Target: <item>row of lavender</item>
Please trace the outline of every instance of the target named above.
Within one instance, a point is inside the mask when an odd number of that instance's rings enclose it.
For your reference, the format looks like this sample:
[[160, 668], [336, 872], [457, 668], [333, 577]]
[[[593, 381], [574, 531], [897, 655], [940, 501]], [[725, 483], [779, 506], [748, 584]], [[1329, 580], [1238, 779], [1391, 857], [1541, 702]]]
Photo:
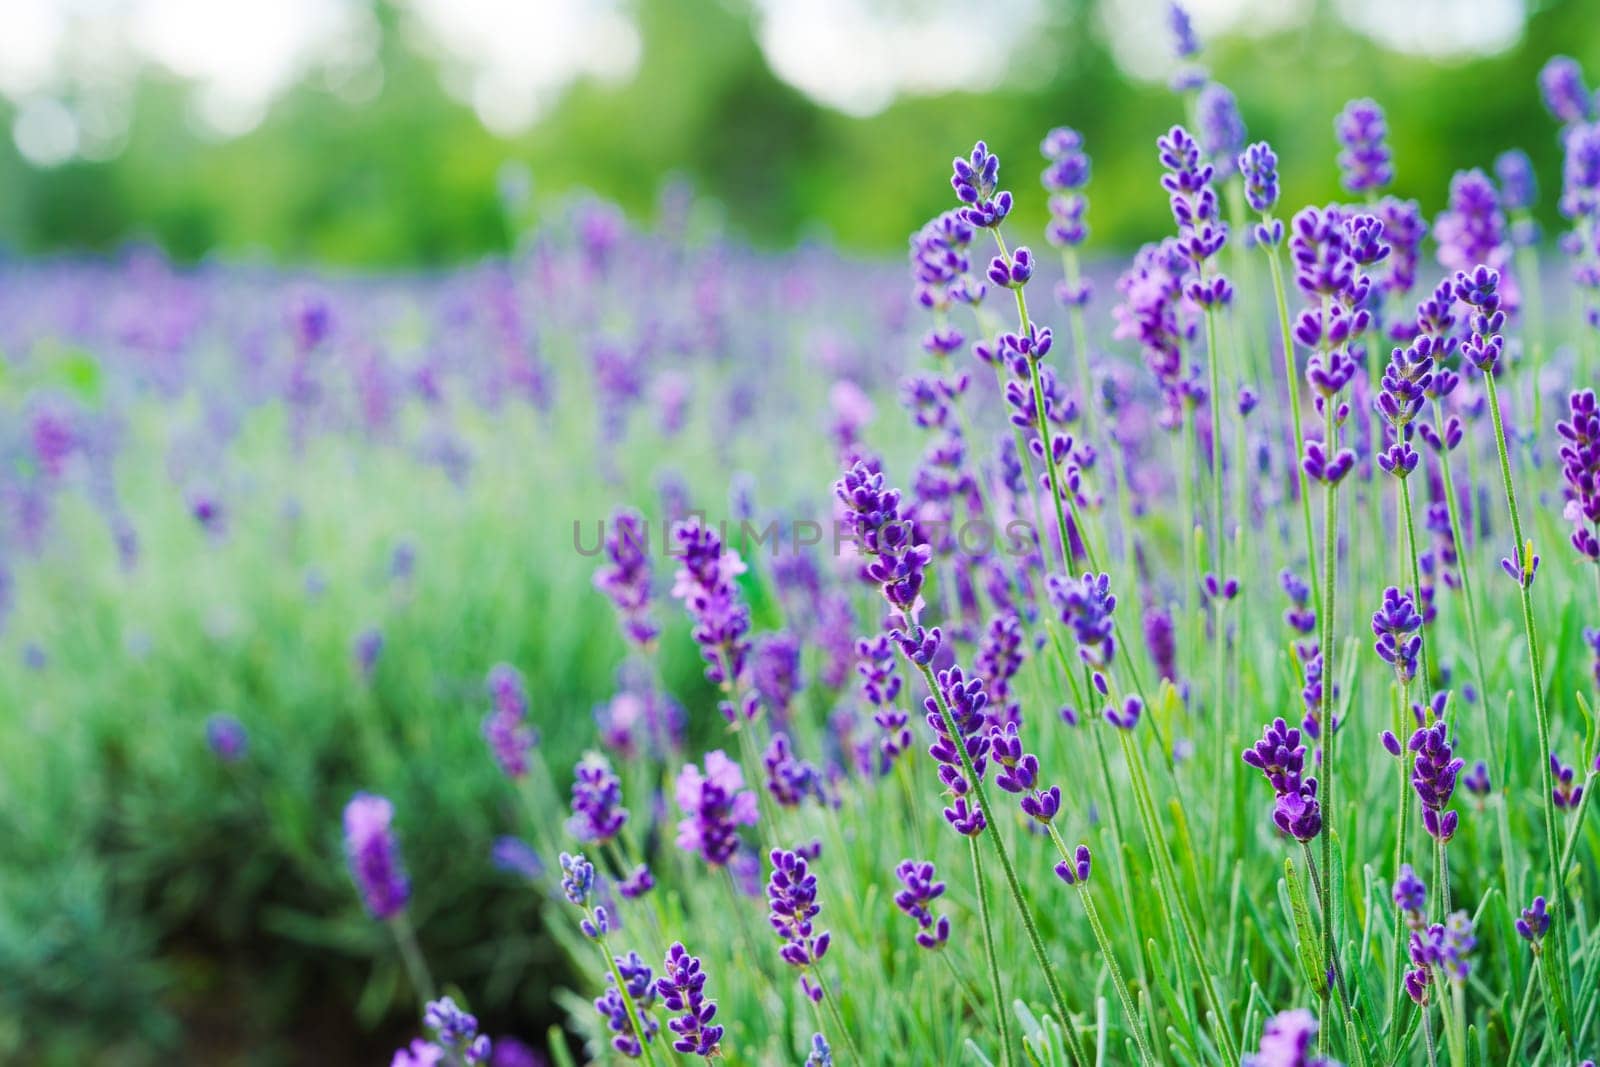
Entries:
[[[661, 607], [650, 523], [632, 509], [614, 515], [595, 585], [613, 601], [640, 669], [628, 716], [601, 716], [603, 746], [577, 765], [565, 830], [538, 819], [528, 829], [576, 916], [575, 959], [598, 959], [601, 994], [572, 1024], [627, 1058], [881, 1062], [1224, 1063], [1576, 1061], [1594, 1042], [1599, 969], [1588, 912], [1594, 840], [1582, 821], [1599, 764], [1588, 700], [1599, 677], [1600, 555], [1600, 414], [1591, 388], [1600, 318], [1600, 122], [1575, 63], [1555, 59], [1540, 80], [1566, 151], [1560, 201], [1576, 328], [1558, 328], [1541, 296], [1532, 168], [1516, 150], [1451, 182], [1448, 207], [1429, 227], [1419, 204], [1384, 195], [1395, 174], [1378, 105], [1356, 100], [1336, 122], [1344, 186], [1361, 201], [1278, 215], [1278, 158], [1246, 131], [1229, 91], [1188, 65], [1175, 83], [1199, 132], [1175, 125], [1156, 145], [1177, 236], [1144, 248], [1116, 284], [1115, 337], [1138, 346], [1144, 370], [1088, 343], [1085, 311], [1095, 297], [1081, 270], [1090, 164], [1077, 133], [1058, 128], [1042, 144], [1070, 346], [1058, 345], [1027, 299], [1039, 260], [1004, 237], [1013, 199], [984, 143], [953, 163], [956, 204], [912, 239], [916, 301], [931, 314], [923, 368], [902, 382], [903, 405], [932, 441], [902, 480], [847, 416], [837, 424], [833, 560], [789, 544], [768, 560], [749, 530], [692, 519], [671, 526], [672, 594], [686, 609], [735, 754], [717, 748], [687, 762], [654, 673]], [[525, 700], [502, 672], [485, 735], [506, 774], [529, 783], [535, 812], [558, 802], [527, 724]], [[385, 815], [349, 823], [352, 867], [375, 915], [403, 917], [406, 886]], [[430, 1007], [432, 1033], [395, 1062], [484, 1062], [487, 1043], [437, 1016], [449, 1003]], [[756, 635], [751, 604], [775, 601], [782, 628]], [[659, 837], [668, 794], [680, 809], [674, 848]], [[1068, 347], [1076, 389], [1049, 361]], [[1177, 14], [1181, 56], [1199, 51]], [[1252, 768], [1268, 780], [1270, 800], [1251, 792]], [[751, 931], [763, 908], [773, 937]]]

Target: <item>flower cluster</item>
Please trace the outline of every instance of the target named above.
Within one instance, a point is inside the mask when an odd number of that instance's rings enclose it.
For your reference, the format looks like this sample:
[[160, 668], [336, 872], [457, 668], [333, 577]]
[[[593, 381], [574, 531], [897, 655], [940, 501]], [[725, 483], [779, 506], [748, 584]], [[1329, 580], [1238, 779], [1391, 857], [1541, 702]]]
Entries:
[[825, 931], [818, 933], [813, 921], [822, 909], [816, 900], [817, 884], [815, 875], [810, 872], [807, 861], [793, 850], [773, 849], [770, 854], [773, 870], [767, 885], [769, 921], [784, 943], [780, 950], [781, 959], [801, 971], [801, 989], [812, 1002], [820, 1002], [824, 993], [821, 984], [812, 982], [807, 972], [826, 955], [831, 935]]
[[649, 647], [660, 631], [650, 617], [652, 574], [648, 551], [648, 528], [642, 515], [632, 509], [621, 509], [614, 514], [603, 542], [603, 551], [607, 562], [594, 573], [593, 584], [613, 602], [625, 636], [638, 646]]
[[1522, 910], [1519, 917], [1515, 922], [1515, 929], [1520, 936], [1530, 943], [1536, 953], [1540, 951], [1542, 941], [1550, 926], [1550, 920], [1547, 910], [1547, 902], [1545, 897], [1537, 895], [1532, 902], [1531, 906]]
[[1371, 625], [1377, 639], [1374, 647], [1380, 658], [1393, 667], [1402, 686], [1408, 685], [1416, 675], [1423, 639], [1421, 632], [1424, 619], [1416, 612], [1413, 596], [1409, 593], [1403, 593], [1395, 586], [1386, 587], [1380, 608], [1372, 616]]
[[1563, 764], [1556, 755], [1552, 754], [1550, 760], [1552, 774], [1555, 783], [1553, 789], [1553, 802], [1559, 810], [1571, 812], [1577, 811], [1584, 794], [1584, 786], [1577, 781], [1575, 768]]
[[1317, 779], [1303, 776], [1306, 747], [1300, 742], [1300, 730], [1288, 726], [1284, 719], [1278, 718], [1264, 730], [1262, 738], [1242, 754], [1243, 761], [1263, 773], [1275, 793], [1273, 820], [1278, 829], [1302, 842], [1313, 840], [1321, 830], [1322, 820], [1317, 794]]
[[572, 816], [568, 823], [568, 831], [582, 844], [601, 846], [615, 838], [628, 821], [629, 813], [622, 805], [621, 783], [607, 759], [598, 753], [591, 752], [584, 755], [575, 767], [575, 776], [571, 791]]
[[908, 658], [917, 663], [922, 644], [931, 637], [933, 646], [921, 662], [927, 663], [938, 645], [937, 630], [926, 632], [915, 622], [922, 606], [921, 593], [932, 552], [928, 545], [916, 542], [913, 524], [901, 509], [900, 491], [886, 487], [883, 474], [865, 461], [857, 461], [835, 485], [835, 494], [845, 508], [845, 524], [861, 551], [870, 557], [863, 571], [867, 579], [878, 586], [891, 609], [897, 626], [911, 629], [897, 640]]
[[929, 906], [945, 893], [946, 883], [937, 880], [934, 863], [906, 860], [897, 865], [894, 873], [903, 887], [894, 894], [894, 901], [897, 907], [916, 922], [919, 929], [915, 939], [921, 947], [930, 950], [942, 948], [949, 939], [950, 924], [947, 916], [933, 916]]
[[1244, 1057], [1242, 1067], [1338, 1067], [1330, 1061], [1313, 1056], [1313, 1044], [1320, 1026], [1312, 1013], [1304, 1009], [1292, 1009], [1278, 1014], [1266, 1021], [1257, 1053]]
[[[694, 623], [692, 635], [706, 663], [705, 675], [713, 684], [734, 689], [744, 680], [750, 649], [748, 608], [740, 601], [735, 579], [747, 569], [736, 551], [726, 548], [720, 534], [694, 517], [678, 525], [672, 532], [681, 558], [671, 595], [683, 601]], [[747, 709], [738, 709], [729, 719], [747, 713]], [[725, 715], [734, 709], [724, 708]]]
[[705, 754], [703, 775], [695, 764], [687, 764], [679, 774], [675, 789], [676, 800], [686, 817], [678, 823], [676, 843], [681, 849], [698, 854], [710, 867], [726, 866], [738, 849], [738, 826], [753, 825], [759, 820], [756, 794], [746, 789], [740, 766], [719, 749]]
[[[610, 974], [606, 975], [607, 989], [593, 1002], [596, 1010], [604, 1020], [609, 1031], [613, 1033], [612, 1047], [628, 1058], [639, 1058], [643, 1053], [643, 1044], [653, 1040], [659, 1028], [647, 1011], [654, 1003], [657, 987], [651, 970], [635, 952], [630, 952], [623, 956], [615, 956], [613, 960], [617, 973], [621, 975], [623, 989], [618, 988], [616, 979]], [[637, 1032], [629, 1008], [630, 1000], [644, 1033]]]
[[991, 758], [999, 768], [994, 779], [996, 786], [1009, 793], [1022, 795], [1020, 806], [1023, 813], [1043, 824], [1049, 824], [1060, 810], [1061, 796], [1059, 787], [1053, 785], [1044, 790], [1038, 787], [1039, 764], [1036, 756], [1024, 751], [1017, 723], [1013, 722], [1001, 727], [991, 727], [988, 737]]
[[[1098, 672], [1112, 663], [1116, 649], [1114, 610], [1118, 599], [1111, 593], [1109, 574], [1095, 575], [1087, 572], [1077, 579], [1059, 575], [1050, 576], [1048, 583], [1050, 596], [1063, 624], [1072, 629], [1082, 661]], [[1102, 677], [1096, 683], [1103, 691], [1106, 683]]]
[[1243, 179], [1246, 202], [1263, 218], [1253, 231], [1255, 242], [1272, 249], [1281, 243], [1284, 231], [1282, 221], [1271, 217], [1279, 199], [1278, 158], [1269, 144], [1263, 141], [1251, 144], [1237, 158], [1236, 165]]
[[1089, 879], [1092, 867], [1092, 857], [1087, 845], [1078, 844], [1070, 863], [1065, 859], [1058, 861], [1054, 868], [1056, 875], [1069, 886], [1084, 885]]
[[1352, 194], [1359, 195], [1381, 190], [1393, 182], [1394, 174], [1389, 147], [1386, 142], [1387, 126], [1383, 109], [1371, 99], [1357, 99], [1348, 103], [1335, 122], [1335, 131], [1341, 150], [1338, 159], [1343, 187]]
[[865, 750], [864, 766], [870, 767], [879, 775], [887, 774], [901, 754], [909, 750], [912, 742], [908, 713], [897, 705], [902, 688], [902, 680], [895, 668], [894, 648], [887, 634], [869, 638], [860, 638], [856, 644], [857, 670], [861, 678], [861, 692], [873, 709], [873, 721], [880, 733]]
[[1048, 163], [1042, 174], [1042, 184], [1050, 194], [1048, 205], [1051, 218], [1046, 230], [1046, 238], [1053, 246], [1072, 247], [1082, 244], [1089, 232], [1084, 219], [1087, 201], [1081, 190], [1088, 184], [1091, 172], [1090, 160], [1083, 148], [1083, 138], [1078, 131], [1063, 126], [1050, 131], [1041, 142], [1041, 151]]
[[822, 775], [816, 766], [796, 756], [788, 734], [775, 731], [762, 757], [766, 776], [765, 785], [769, 794], [782, 807], [796, 807], [809, 796], [821, 796]]
[[952, 163], [951, 184], [958, 198], [965, 207], [959, 210], [963, 220], [973, 227], [992, 229], [998, 227], [1011, 211], [1013, 199], [1009, 191], [997, 191], [999, 159], [989, 151], [983, 140], [975, 144], [969, 158], [956, 157]]
[[1557, 422], [1557, 431], [1564, 440], [1559, 449], [1567, 502], [1562, 515], [1572, 524], [1571, 543], [1581, 556], [1592, 562], [1600, 563], [1600, 406], [1592, 389], [1572, 391], [1568, 398], [1569, 419]]
[[528, 702], [524, 681], [519, 671], [508, 664], [498, 664], [490, 670], [486, 684], [492, 707], [482, 724], [482, 733], [496, 762], [509, 778], [521, 778], [529, 773], [532, 749], [538, 744], [538, 732], [527, 722]]
[[343, 817], [346, 856], [350, 870], [368, 910], [376, 919], [385, 920], [395, 917], [405, 909], [410, 897], [410, 882], [401, 863], [398, 846], [392, 827], [394, 808], [388, 798], [363, 792], [355, 794], [345, 807]]
[[1414, 754], [1413, 762], [1412, 785], [1421, 803], [1424, 829], [1430, 836], [1447, 843], [1454, 835], [1458, 821], [1457, 812], [1444, 810], [1454, 791], [1459, 773], [1466, 763], [1454, 754], [1454, 748], [1448, 736], [1447, 724], [1440, 720], [1429, 727], [1420, 728], [1413, 733], [1407, 748]]
[[1216, 171], [1214, 164], [1203, 163], [1200, 145], [1183, 126], [1174, 126], [1158, 143], [1159, 159], [1165, 171], [1161, 183], [1169, 195], [1169, 203], [1178, 231], [1179, 248], [1191, 263], [1193, 276], [1186, 284], [1184, 294], [1196, 304], [1205, 307], [1228, 304], [1232, 297], [1232, 287], [1223, 275], [1208, 276], [1208, 263], [1225, 245], [1228, 234], [1227, 224], [1221, 221], [1218, 199], [1212, 184]]
[[989, 720], [994, 726], [1019, 721], [1020, 709], [1012, 699], [1010, 683], [1020, 669], [1025, 657], [1021, 619], [1013, 614], [999, 614], [992, 618], [986, 628], [973, 662], [974, 674], [983, 679], [993, 709]]
[[664, 1009], [678, 1015], [668, 1020], [668, 1027], [676, 1037], [672, 1047], [679, 1053], [710, 1058], [717, 1052], [725, 1028], [712, 1022], [717, 1014], [717, 1004], [705, 996], [706, 974], [699, 959], [689, 953], [682, 943], [674, 942], [667, 951], [661, 977], [655, 985]]
[[[955, 831], [965, 836], [974, 836], [982, 832], [987, 824], [980, 806], [969, 798], [976, 783], [969, 781], [962, 758], [963, 749], [980, 781], [984, 774], [991, 741], [984, 732], [985, 714], [988, 698], [980, 678], [967, 679], [958, 665], [937, 674], [938, 693], [925, 698], [926, 721], [936, 736], [928, 751], [938, 764], [938, 776], [953, 800], [943, 813]], [[956, 732], [952, 736], [940, 707], [941, 699], [948, 710]]]

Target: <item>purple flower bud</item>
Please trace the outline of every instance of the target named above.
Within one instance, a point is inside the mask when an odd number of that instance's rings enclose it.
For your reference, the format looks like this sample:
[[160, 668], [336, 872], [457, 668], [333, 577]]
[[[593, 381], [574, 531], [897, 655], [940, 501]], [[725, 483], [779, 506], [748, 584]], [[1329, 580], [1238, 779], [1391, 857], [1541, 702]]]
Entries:
[[208, 745], [217, 759], [225, 763], [233, 763], [243, 759], [248, 751], [248, 735], [242, 723], [234, 716], [223, 713], [212, 714], [206, 721], [205, 730]]
[[1091, 872], [1091, 853], [1086, 845], [1080, 844], [1076, 848], [1072, 861], [1062, 860], [1055, 865], [1054, 870], [1058, 877], [1069, 886], [1079, 885], [1087, 882]]

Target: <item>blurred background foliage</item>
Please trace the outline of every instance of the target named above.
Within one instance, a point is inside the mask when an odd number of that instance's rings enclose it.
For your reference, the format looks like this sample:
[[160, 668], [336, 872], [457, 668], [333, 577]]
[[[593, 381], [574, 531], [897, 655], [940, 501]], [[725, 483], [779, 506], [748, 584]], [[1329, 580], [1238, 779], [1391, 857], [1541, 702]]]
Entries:
[[[1102, 28], [1116, 13], [1082, 0], [1053, 5], [1018, 54], [994, 58], [1007, 72], [993, 91], [900, 96], [877, 113], [858, 118], [825, 107], [774, 75], [756, 38], [757, 13], [743, 0], [635, 0], [623, 7], [640, 37], [639, 62], [622, 82], [575, 81], [524, 134], [499, 137], [444, 88], [438, 62], [407, 28], [407, 10], [392, 0], [375, 0], [382, 91], [355, 104], [308, 76], [273, 103], [263, 123], [229, 140], [195, 132], [186, 83], [151, 66], [136, 81], [125, 145], [113, 158], [35, 169], [7, 139], [0, 143], [0, 240], [22, 251], [111, 248], [131, 238], [151, 238], [184, 260], [214, 252], [365, 266], [445, 264], [507, 249], [511, 239], [499, 201], [508, 163], [530, 174], [535, 206], [581, 187], [617, 201], [635, 218], [650, 219], [664, 184], [679, 177], [724, 205], [733, 229], [762, 244], [779, 245], [818, 235], [850, 249], [896, 253], [909, 232], [947, 203], [948, 191], [936, 175], [949, 157], [983, 136], [1012, 164], [1008, 183], [1031, 190], [1037, 140], [1050, 125], [1070, 124], [1084, 131], [1095, 163], [1091, 219], [1097, 247], [1124, 249], [1157, 235], [1164, 223], [1151, 132], [1184, 117], [1163, 83], [1130, 78], [1116, 63]], [[1428, 215], [1442, 206], [1449, 175], [1515, 145], [1530, 152], [1546, 190], [1559, 182], [1558, 145], [1532, 90], [1537, 70], [1552, 53], [1572, 53], [1590, 70], [1600, 68], [1600, 6], [1591, 0], [1530, 3], [1520, 36], [1504, 51], [1444, 61], [1391, 52], [1349, 26], [1332, 0], [1313, 0], [1303, 19], [1267, 36], [1232, 34], [1207, 43], [1208, 66], [1243, 102], [1250, 136], [1270, 139], [1283, 158], [1286, 202], [1324, 201], [1337, 195], [1332, 118], [1347, 98], [1370, 94], [1387, 108], [1399, 171], [1397, 193], [1420, 199]], [[1042, 222], [1043, 198], [1027, 197], [1020, 225], [1031, 230]]]

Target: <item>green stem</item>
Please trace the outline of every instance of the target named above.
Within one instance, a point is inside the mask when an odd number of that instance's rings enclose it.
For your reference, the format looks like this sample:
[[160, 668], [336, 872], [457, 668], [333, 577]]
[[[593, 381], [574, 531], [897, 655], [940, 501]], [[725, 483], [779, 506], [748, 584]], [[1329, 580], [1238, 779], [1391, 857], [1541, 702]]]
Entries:
[[1515, 1025], [1508, 1050], [1510, 1062], [1517, 1062], [1523, 1058], [1518, 1054], [1523, 1045], [1523, 1037], [1528, 1019], [1532, 1010], [1532, 998], [1539, 981], [1539, 971], [1542, 960], [1541, 955], [1535, 953], [1525, 989], [1518, 1010]]
[[[1408, 480], [1402, 476], [1399, 480], [1399, 493], [1401, 500], [1407, 548], [1410, 563], [1413, 599], [1417, 612], [1421, 613], [1423, 606], [1420, 578], [1419, 560], [1415, 535], [1413, 512]], [[1425, 703], [1427, 700], [1433, 677], [1430, 668], [1430, 641], [1425, 633], [1421, 649], [1421, 667], [1423, 684], [1422, 695]]]
[[[1322, 684], [1321, 705], [1322, 754], [1321, 801], [1323, 813], [1322, 842], [1323, 867], [1332, 874], [1332, 838], [1335, 819], [1334, 792], [1336, 733], [1333, 718], [1333, 696], [1335, 677], [1335, 659], [1333, 649], [1337, 547], [1337, 484], [1330, 482], [1326, 486], [1324, 525], [1322, 610], [1319, 616], [1321, 627]], [[1333, 415], [1333, 403], [1330, 397], [1323, 404], [1326, 449], [1330, 462], [1336, 450], [1336, 430]], [[1325, 956], [1332, 964], [1335, 952], [1335, 934], [1331, 909], [1325, 909], [1321, 915]], [[1321, 996], [1324, 1018], [1329, 998], [1328, 989], [1324, 988]]]
[[919, 663], [919, 669], [935, 701], [945, 728], [961, 761], [963, 772], [972, 789], [988, 829], [987, 835], [1001, 864], [1012, 900], [1022, 922], [1033, 953], [1048, 987], [1054, 1009], [1062, 1025], [1070, 1058], [1080, 1067], [1085, 1064], [1060, 985], [1026, 901], [998, 825], [993, 817], [981, 777], [977, 774], [947, 702], [929, 666]]
[[646, 1038], [646, 1032], [642, 1024], [642, 1017], [626, 984], [605, 939], [600, 937], [597, 942], [604, 956], [617, 990], [623, 1002], [632, 1029], [639, 1042], [645, 1062], [651, 1067], [655, 1067], [655, 1057], [650, 1043]]
[[[1565, 1037], [1570, 1052], [1574, 1038], [1565, 1014], [1565, 1000], [1570, 993], [1564, 958], [1565, 950], [1566, 908], [1559, 868], [1560, 858], [1557, 842], [1553, 776], [1550, 764], [1550, 737], [1549, 716], [1542, 685], [1542, 667], [1532, 605], [1530, 580], [1519, 583], [1525, 636], [1530, 662], [1530, 675], [1540, 756], [1540, 765], [1549, 890], [1553, 910], [1552, 933], [1556, 950], [1552, 955], [1552, 967], [1561, 1002], [1557, 1006], [1556, 1016], [1565, 1026]], [[1531, 568], [1531, 544], [1524, 541], [1512, 477], [1495, 377], [1491, 372], [1484, 376], [1495, 433], [1496, 446], [1517, 554], [1525, 568]]]
[[[1279, 249], [1275, 246], [1268, 257], [1277, 305], [1286, 384], [1289, 395], [1295, 445], [1294, 468], [1297, 474], [1309, 571], [1314, 576], [1317, 570], [1308, 477], [1300, 461], [1304, 454], [1305, 443], [1291, 329]], [[1321, 594], [1312, 580], [1314, 608], [1321, 617]]]
[[407, 914], [403, 911], [389, 919], [388, 924], [393, 934], [413, 991], [425, 1005], [436, 998], [436, 989], [424, 956], [417, 941]]
[[969, 851], [979, 907], [979, 916], [983, 934], [985, 961], [990, 983], [994, 1019], [999, 1032], [1000, 1060], [1002, 1067], [1006, 1067], [1011, 1061], [1010, 1028], [999, 973], [991, 916], [991, 904], [976, 837], [968, 837]]
[[[1086, 914], [1119, 999], [1138, 1049], [1142, 1063], [1153, 1066], [1156, 1062], [1147, 1045], [1131, 994], [1086, 884], [1080, 881], [1076, 884]], [[1054, 844], [1063, 861], [1069, 864], [1074, 862], [1054, 825], [1050, 823], [1048, 830]]]

